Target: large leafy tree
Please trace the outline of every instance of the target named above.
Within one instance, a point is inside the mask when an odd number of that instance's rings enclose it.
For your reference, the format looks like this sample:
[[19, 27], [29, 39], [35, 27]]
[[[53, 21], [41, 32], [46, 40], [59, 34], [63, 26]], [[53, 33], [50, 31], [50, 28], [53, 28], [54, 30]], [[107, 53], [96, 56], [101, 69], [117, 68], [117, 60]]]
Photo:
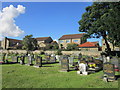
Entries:
[[[88, 37], [91, 38], [100, 38], [102, 36], [105, 41], [106, 46], [108, 51], [111, 51], [108, 41], [108, 40], [111, 41], [110, 38], [112, 38], [112, 43], [113, 41], [115, 45], [119, 45], [119, 43], [117, 42], [120, 37], [119, 37], [118, 33], [120, 29], [118, 20], [120, 20], [120, 14], [119, 16], [120, 12], [119, 10], [120, 4], [119, 6], [120, 2], [113, 2], [115, 3], [111, 2], [113, 3], [109, 2], [95, 2], [90, 6], [86, 7], [86, 12], [82, 15], [82, 19], [78, 22], [80, 26], [79, 29], [80, 32], [86, 32]], [[111, 14], [114, 13], [115, 15], [115, 16]], [[108, 38], [109, 36], [109, 40]], [[117, 32], [114, 32], [115, 31]]]
[[37, 49], [38, 43], [37, 45], [37, 40], [35, 38], [31, 38], [34, 36], [32, 35], [28, 35], [24, 37], [22, 42], [23, 44], [23, 49], [26, 49], [28, 51], [33, 51], [33, 50]]
[[78, 48], [78, 44], [73, 43], [69, 43], [68, 45], [67, 43], [67, 50], [77, 50]]

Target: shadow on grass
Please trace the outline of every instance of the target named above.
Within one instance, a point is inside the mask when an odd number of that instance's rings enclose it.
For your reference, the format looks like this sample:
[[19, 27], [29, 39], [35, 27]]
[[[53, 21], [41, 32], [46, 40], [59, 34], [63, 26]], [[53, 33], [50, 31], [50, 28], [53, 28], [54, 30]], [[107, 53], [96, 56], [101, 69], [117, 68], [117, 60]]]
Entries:
[[116, 75], [115, 74], [116, 80], [120, 79], [120, 75]]
[[45, 64], [55, 64], [60, 62], [42, 62], [43, 66]]
[[6, 63], [1, 63], [0, 65], [7, 65], [14, 64], [18, 64], [20, 62], [8, 62]]

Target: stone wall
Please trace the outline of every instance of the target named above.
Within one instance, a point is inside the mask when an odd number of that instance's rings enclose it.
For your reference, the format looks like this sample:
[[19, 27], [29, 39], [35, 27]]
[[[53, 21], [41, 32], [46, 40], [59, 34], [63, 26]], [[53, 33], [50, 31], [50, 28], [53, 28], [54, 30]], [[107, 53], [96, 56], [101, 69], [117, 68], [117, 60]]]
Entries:
[[[65, 55], [73, 54], [77, 54], [81, 53], [82, 55], [95, 56], [99, 56], [102, 51], [62, 51], [63, 55], [67, 54]], [[11, 52], [16, 53], [16, 52], [21, 53], [27, 53], [27, 51], [25, 50], [0, 50], [0, 52], [5, 52], [6, 53], [10, 52], [11, 54]], [[48, 51], [36, 50], [37, 51], [33, 51], [33, 53], [38, 53], [45, 52], [43, 53], [53, 54], [57, 52], [55, 51]]]

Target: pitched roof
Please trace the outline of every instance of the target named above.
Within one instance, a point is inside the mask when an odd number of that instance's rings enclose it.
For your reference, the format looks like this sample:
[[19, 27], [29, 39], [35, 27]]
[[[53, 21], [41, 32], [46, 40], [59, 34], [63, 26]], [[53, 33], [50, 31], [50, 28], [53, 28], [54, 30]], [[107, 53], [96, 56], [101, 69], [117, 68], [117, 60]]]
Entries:
[[97, 43], [99, 42], [86, 42], [78, 46], [81, 47], [98, 47]]
[[49, 39], [47, 38], [52, 38], [50, 37], [37, 37], [39, 38], [34, 38], [38, 41], [43, 41]]
[[80, 34], [74, 34], [64, 35], [60, 38], [59, 39], [59, 40], [72, 39], [80, 38], [86, 33], [82, 33]]
[[8, 40], [12, 41], [21, 42], [22, 40], [15, 39], [7, 38]]

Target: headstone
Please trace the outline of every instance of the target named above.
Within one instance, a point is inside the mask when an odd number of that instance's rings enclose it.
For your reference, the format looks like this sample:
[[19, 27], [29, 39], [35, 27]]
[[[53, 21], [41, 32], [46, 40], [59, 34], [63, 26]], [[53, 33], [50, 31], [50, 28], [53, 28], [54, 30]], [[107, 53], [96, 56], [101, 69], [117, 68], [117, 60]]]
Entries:
[[110, 57], [108, 55], [106, 59], [108, 63], [109, 61], [110, 63]]
[[36, 68], [42, 67], [42, 57], [38, 56], [37, 57], [36, 59], [35, 57], [35, 63], [34, 67], [38, 67]]
[[2, 61], [5, 62], [5, 59], [6, 53], [2, 53]]
[[8, 63], [8, 54], [6, 54], [5, 57], [5, 63]]
[[46, 55], [45, 58], [46, 63], [48, 63], [50, 60], [50, 55]]
[[17, 64], [19, 61], [19, 56], [17, 56]]
[[111, 64], [114, 64], [115, 70], [116, 71], [118, 71], [119, 73], [120, 68], [119, 70], [120, 64], [120, 62], [118, 57], [112, 57], [110, 61], [111, 61]]
[[103, 55], [102, 56], [103, 63], [106, 63], [107, 61], [106, 57], [107, 56]]
[[12, 62], [17, 62], [17, 56], [12, 55]]
[[55, 56], [51, 56], [50, 58], [50, 62], [54, 62], [52, 63], [56, 62], [56, 57]]
[[61, 61], [61, 71], [68, 72], [69, 70], [69, 62], [68, 57], [63, 57], [63, 59]]
[[33, 56], [32, 55], [28, 55], [28, 61], [27, 65], [32, 65], [33, 63], [32, 64], [33, 60], [32, 61]]
[[63, 55], [60, 55], [59, 58], [59, 63], [61, 66], [61, 62], [63, 59]]
[[79, 61], [82, 57], [82, 54], [79, 54], [78, 59]]
[[73, 64], [74, 60], [74, 57], [68, 57], [69, 61], [69, 63], [72, 67], [74, 63]]
[[107, 62], [103, 64], [103, 69], [104, 75], [104, 79], [106, 79], [106, 81], [114, 81], [115, 79], [115, 75], [114, 64], [112, 64], [108, 62]]
[[20, 63], [21, 65], [25, 64], [25, 56], [21, 56], [20, 59]]
[[60, 61], [60, 55], [57, 55], [55, 56], [58, 61]]
[[80, 63], [79, 66], [79, 71], [77, 71], [77, 74], [88, 75], [88, 72], [86, 70], [86, 64], [84, 63]]

